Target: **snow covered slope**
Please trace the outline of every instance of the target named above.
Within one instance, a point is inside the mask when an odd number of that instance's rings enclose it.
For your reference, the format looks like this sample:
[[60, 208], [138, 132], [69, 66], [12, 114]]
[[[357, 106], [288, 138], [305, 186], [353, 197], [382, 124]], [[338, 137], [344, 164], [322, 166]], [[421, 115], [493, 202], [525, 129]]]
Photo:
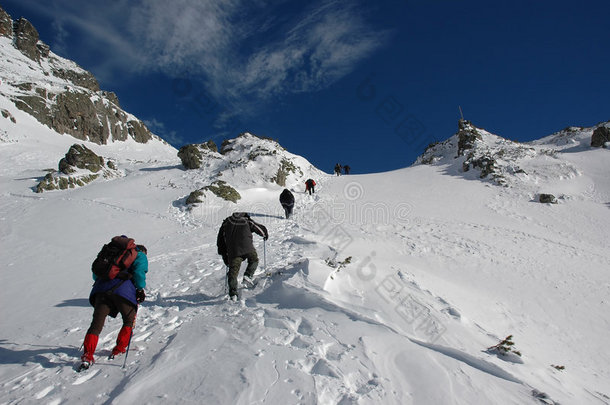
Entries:
[[[536, 152], [519, 159], [519, 166], [528, 174], [514, 173], [507, 188], [479, 178], [476, 171], [462, 172], [464, 156], [381, 174], [336, 177], [318, 173], [316, 194], [310, 197], [297, 188], [295, 218], [285, 221], [278, 200], [281, 187], [255, 182], [238, 172], [231, 180], [243, 198], [236, 204], [204, 204], [189, 212], [182, 203], [187, 193], [212, 180], [182, 168], [174, 150], [163, 144], [114, 143], [106, 146], [86, 144], [99, 155], [115, 157], [125, 176], [66, 191], [35, 194], [32, 189], [75, 140], [61, 136], [5, 103], [16, 121], [0, 117], [0, 252], [1, 274], [0, 403], [77, 403], [335, 404], [610, 403], [607, 334], [610, 329], [609, 275], [610, 183], [608, 176], [608, 151], [579, 145], [557, 146], [551, 137], [526, 146]], [[106, 360], [122, 321], [108, 318], [98, 346], [96, 365], [84, 374], [73, 371], [92, 312], [87, 300], [91, 284], [90, 265], [101, 245], [117, 234], [128, 234], [149, 248], [148, 299], [141, 305], [125, 370], [122, 359]], [[254, 237], [261, 259], [258, 284], [253, 290], [244, 289], [239, 303], [225, 301], [225, 267], [216, 252], [216, 234], [221, 221], [232, 210], [247, 211], [270, 230], [268, 243]], [[485, 351], [510, 334], [522, 356], [498, 356]], [[558, 204], [539, 204], [534, 195], [543, 191], [559, 195]]]

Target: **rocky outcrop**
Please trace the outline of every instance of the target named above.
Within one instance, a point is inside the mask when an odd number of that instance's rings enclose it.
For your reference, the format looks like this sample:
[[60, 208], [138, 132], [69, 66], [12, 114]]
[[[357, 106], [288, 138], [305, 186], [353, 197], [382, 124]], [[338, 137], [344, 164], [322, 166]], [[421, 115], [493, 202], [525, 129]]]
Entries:
[[39, 40], [39, 36], [38, 32], [30, 22], [24, 18], [21, 18], [13, 23], [13, 28], [15, 39], [15, 44], [16, 48], [29, 58], [36, 61], [40, 61], [41, 52], [37, 46]]
[[458, 123], [459, 130], [457, 134], [458, 136], [458, 149], [457, 156], [463, 156], [466, 150], [469, 150], [474, 148], [476, 141], [482, 139], [481, 135], [477, 132], [475, 127], [470, 123], [472, 122], [466, 120], [460, 119]]
[[[78, 91], [66, 91], [59, 94], [50, 93], [40, 88], [34, 88], [30, 94], [18, 96], [14, 98], [15, 105], [20, 109], [35, 117], [38, 121], [50, 127], [58, 132], [71, 135], [78, 139], [90, 141], [99, 144], [107, 144], [109, 139], [121, 141], [125, 141], [129, 137], [140, 143], [147, 143], [153, 136], [148, 129], [141, 121], [132, 119], [115, 104], [108, 99], [101, 96], [94, 96], [90, 93]], [[31, 88], [32, 84], [24, 84], [23, 88]], [[107, 93], [115, 97], [114, 93]]]
[[62, 190], [84, 186], [88, 184], [102, 176], [106, 178], [117, 177], [121, 176], [113, 162], [108, 160], [105, 166], [104, 159], [83, 145], [75, 144], [70, 147], [64, 158], [59, 161], [59, 171], [50, 171], [36, 187], [36, 192], [41, 193], [45, 191]]
[[209, 156], [211, 151], [212, 154], [216, 154], [218, 150], [216, 144], [211, 140], [207, 142], [200, 144], [192, 144], [186, 145], [180, 148], [178, 152], [178, 156], [181, 160], [184, 167], [188, 170], [201, 168], [202, 163], [206, 156]]
[[16, 119], [15, 118], [8, 110], [4, 109], [0, 109], [0, 114], [1, 114], [3, 118], [9, 119], [12, 123], [16, 123]]
[[286, 180], [289, 175], [293, 173], [301, 177], [303, 176], [303, 173], [294, 163], [287, 159], [282, 159], [280, 166], [275, 177], [271, 179], [275, 183], [282, 187], [286, 187]]
[[186, 200], [186, 204], [192, 207], [192, 206], [203, 202], [203, 198], [205, 198], [205, 192], [207, 191], [211, 192], [218, 197], [227, 201], [235, 203], [242, 198], [238, 191], [229, 185], [225, 182], [221, 180], [217, 180], [211, 184], [198, 190], [196, 190], [190, 193]]
[[56, 97], [55, 104], [52, 114], [51, 127], [60, 133], [67, 133], [79, 139], [86, 140], [101, 144], [106, 143], [107, 134], [104, 134], [104, 129], [101, 125], [97, 116], [95, 107], [88, 94], [77, 92], [66, 92], [60, 94]]
[[[62, 68], [57, 68], [52, 70], [53, 75], [57, 77], [61, 78], [74, 84], [77, 86], [83, 87], [94, 92], [100, 91], [99, 83], [92, 73], [85, 71], [78, 71], [70, 70]], [[118, 107], [118, 100], [113, 92], [112, 94], [116, 100], [116, 104]], [[106, 95], [108, 93], [104, 91], [102, 95]], [[114, 102], [112, 98], [109, 99]]]
[[0, 7], [0, 36], [8, 37], [12, 37], [13, 33], [13, 24], [12, 20], [10, 16], [5, 10]]
[[593, 131], [591, 142], [591, 147], [606, 147], [606, 143], [610, 143], [610, 128], [604, 126], [600, 126]]
[[13, 38], [13, 46], [34, 62], [15, 61], [23, 65], [23, 69], [31, 69], [52, 78], [45, 86], [32, 82], [10, 83], [15, 91], [6, 94], [19, 109], [31, 115], [41, 123], [63, 134], [68, 134], [78, 139], [90, 141], [99, 144], [106, 144], [110, 141], [124, 141], [131, 138], [140, 143], [146, 143], [154, 137], [143, 122], [128, 114], [120, 108], [119, 101], [115, 93], [100, 90], [99, 84], [93, 74], [81, 68], [76, 64], [51, 53], [48, 46], [39, 40], [39, 35], [35, 27], [27, 20], [23, 18], [13, 22], [10, 16], [0, 8], [0, 35]]
[[547, 194], [541, 193], [543, 194], [539, 194], [539, 202], [542, 203], [557, 204], [557, 200], [555, 196], [551, 194]]
[[103, 169], [104, 163], [104, 159], [83, 145], [74, 144], [70, 148], [65, 157], [60, 160], [59, 165], [59, 171], [65, 174], [71, 174], [75, 172], [75, 168], [87, 170], [96, 173]]
[[242, 197], [237, 190], [232, 187], [225, 182], [220, 180], [219, 180], [204, 188], [203, 190], [209, 190], [218, 197], [231, 202], [236, 203]]
[[490, 155], [477, 156], [474, 154], [469, 154], [466, 160], [462, 163], [462, 168], [464, 172], [468, 172], [471, 168], [475, 168], [480, 170], [480, 178], [484, 178], [491, 174], [493, 174], [496, 168], [496, 160]]
[[52, 116], [49, 102], [46, 95], [42, 95], [37, 92], [26, 95], [16, 96], [13, 100], [16, 107], [34, 117], [40, 122], [45, 125], [52, 127]]

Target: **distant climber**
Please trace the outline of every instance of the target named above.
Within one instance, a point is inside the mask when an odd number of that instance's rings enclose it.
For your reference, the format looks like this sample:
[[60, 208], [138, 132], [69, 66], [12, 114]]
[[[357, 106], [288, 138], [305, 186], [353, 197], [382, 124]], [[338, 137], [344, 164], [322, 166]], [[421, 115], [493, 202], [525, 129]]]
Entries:
[[337, 176], [340, 176], [341, 174], [342, 167], [338, 162], [335, 166], [334, 171]]
[[224, 220], [219, 230], [217, 241], [217, 251], [222, 257], [224, 262], [229, 268], [227, 273], [227, 277], [229, 288], [229, 298], [233, 301], [237, 301], [237, 293], [238, 287], [237, 278], [243, 261], [247, 259], [247, 266], [244, 276], [244, 281], [252, 283], [252, 279], [258, 265], [258, 255], [253, 243], [252, 232], [256, 233], [262, 237], [266, 241], [268, 238], [268, 233], [266, 227], [253, 221], [247, 213], [241, 212], [236, 212]]
[[286, 219], [288, 219], [292, 213], [295, 201], [294, 195], [287, 189], [284, 189], [279, 198], [281, 204], [285, 212]]
[[345, 174], [348, 175], [349, 175], [351, 169], [349, 165], [344, 165], [343, 168]]
[[313, 193], [315, 193], [315, 188], [316, 184], [314, 180], [312, 179], [308, 179], [305, 183], [306, 187], [305, 191], [310, 193], [308, 194], [310, 195]]

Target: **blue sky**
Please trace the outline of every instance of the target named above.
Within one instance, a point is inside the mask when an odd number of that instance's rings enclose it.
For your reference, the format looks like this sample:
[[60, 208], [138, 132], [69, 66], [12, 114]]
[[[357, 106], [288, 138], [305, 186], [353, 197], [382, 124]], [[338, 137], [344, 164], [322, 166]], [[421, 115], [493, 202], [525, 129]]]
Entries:
[[321, 169], [331, 173], [334, 163], [350, 164], [353, 173], [381, 172], [409, 166], [430, 142], [445, 140], [456, 132], [460, 105], [466, 118], [478, 126], [509, 139], [526, 141], [542, 137], [569, 126], [591, 126], [610, 119], [610, 1], [557, 1], [355, 0], [346, 1], [330, 0], [214, 0], [132, 1], [3, 0], [1, 5], [15, 19], [23, 16], [32, 22], [55, 53], [73, 60], [96, 75], [103, 89], [116, 92], [123, 108], [145, 121], [153, 131], [176, 146], [212, 140], [219, 143], [244, 131], [277, 139], [288, 151], [304, 156]]

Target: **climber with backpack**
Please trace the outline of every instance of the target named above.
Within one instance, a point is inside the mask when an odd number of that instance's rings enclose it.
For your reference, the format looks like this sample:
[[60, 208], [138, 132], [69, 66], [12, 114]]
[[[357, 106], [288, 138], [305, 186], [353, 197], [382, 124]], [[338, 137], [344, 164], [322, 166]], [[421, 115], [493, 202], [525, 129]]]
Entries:
[[122, 235], [113, 237], [110, 243], [104, 245], [92, 265], [92, 276], [95, 281], [89, 297], [90, 304], [94, 307], [93, 318], [83, 343], [84, 352], [81, 358], [82, 362], [79, 370], [89, 368], [94, 362], [94, 353], [107, 316], [116, 317], [120, 312], [123, 323], [116, 340], [116, 344], [112, 351], [111, 358], [119, 354], [125, 353], [131, 340], [138, 306], [145, 300], [146, 274], [148, 270], [147, 249], [142, 245], [136, 245], [134, 239]]
[[217, 241], [217, 253], [222, 256], [223, 261], [228, 268], [227, 276], [227, 280], [229, 288], [229, 298], [233, 301], [237, 301], [238, 289], [238, 285], [237, 278], [243, 261], [247, 259], [247, 267], [244, 274], [243, 283], [253, 285], [252, 279], [257, 268], [259, 260], [257, 252], [254, 246], [252, 232], [256, 233], [263, 238], [265, 242], [268, 238], [268, 232], [265, 226], [252, 220], [248, 214], [244, 212], [236, 212], [224, 220], [219, 230]]
[[316, 183], [314, 180], [310, 178], [311, 179], [307, 179], [305, 183], [306, 187], [305, 192], [309, 192], [309, 196], [310, 195], [313, 193], [315, 193], [315, 189]]
[[286, 189], [284, 189], [279, 198], [281, 204], [284, 210], [286, 219], [288, 219], [292, 213], [295, 202], [295, 200], [294, 196], [290, 190]]

